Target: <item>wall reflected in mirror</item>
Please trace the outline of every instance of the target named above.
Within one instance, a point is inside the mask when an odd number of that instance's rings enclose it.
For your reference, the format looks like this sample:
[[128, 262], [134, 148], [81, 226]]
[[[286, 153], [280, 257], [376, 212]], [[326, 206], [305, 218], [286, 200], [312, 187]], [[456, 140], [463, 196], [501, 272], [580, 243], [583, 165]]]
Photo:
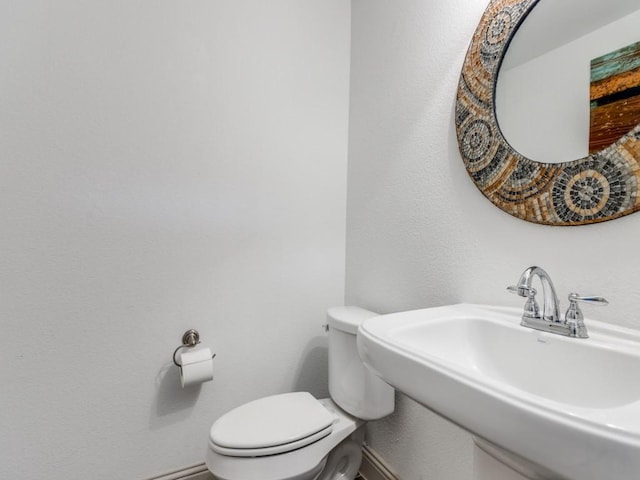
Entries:
[[[504, 137], [515, 150], [533, 160], [546, 163], [558, 163], [576, 160], [607, 146], [606, 141], [590, 150], [591, 110], [591, 61], [640, 41], [640, 2], [636, 0], [540, 0], [517, 31], [508, 48], [499, 72], [496, 88], [496, 117]], [[629, 125], [617, 138], [627, 134], [638, 122], [628, 121]], [[600, 124], [607, 121], [606, 116], [611, 114], [611, 109], [601, 112]], [[619, 134], [620, 124], [614, 128]], [[606, 138], [612, 135], [600, 133]]]

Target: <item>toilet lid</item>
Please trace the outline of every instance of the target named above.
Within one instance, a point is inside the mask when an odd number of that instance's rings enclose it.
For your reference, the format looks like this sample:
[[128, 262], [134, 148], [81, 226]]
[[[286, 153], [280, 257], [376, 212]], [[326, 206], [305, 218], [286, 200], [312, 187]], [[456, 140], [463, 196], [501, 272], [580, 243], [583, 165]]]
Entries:
[[213, 449], [222, 454], [237, 456], [258, 456], [282, 453], [306, 446], [330, 434], [332, 429], [333, 415], [308, 392], [296, 392], [267, 397], [242, 405], [219, 418], [211, 427], [210, 438]]

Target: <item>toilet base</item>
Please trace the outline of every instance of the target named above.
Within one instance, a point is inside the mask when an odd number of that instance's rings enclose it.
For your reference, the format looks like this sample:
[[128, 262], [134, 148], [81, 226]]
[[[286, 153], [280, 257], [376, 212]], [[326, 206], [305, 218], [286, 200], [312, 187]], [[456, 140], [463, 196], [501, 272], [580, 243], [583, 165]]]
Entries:
[[364, 426], [361, 426], [349, 437], [332, 450], [326, 458], [326, 463], [316, 480], [353, 480], [359, 472], [362, 459], [362, 448], [364, 437]]

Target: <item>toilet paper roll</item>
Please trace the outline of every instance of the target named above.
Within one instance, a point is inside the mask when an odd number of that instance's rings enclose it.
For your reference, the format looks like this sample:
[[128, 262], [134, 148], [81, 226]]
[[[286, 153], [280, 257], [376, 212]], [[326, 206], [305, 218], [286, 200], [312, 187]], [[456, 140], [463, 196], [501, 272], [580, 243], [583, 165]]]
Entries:
[[204, 347], [184, 348], [178, 355], [178, 361], [181, 365], [180, 372], [181, 384], [183, 388], [189, 386], [199, 384], [213, 379], [213, 363], [211, 349]]

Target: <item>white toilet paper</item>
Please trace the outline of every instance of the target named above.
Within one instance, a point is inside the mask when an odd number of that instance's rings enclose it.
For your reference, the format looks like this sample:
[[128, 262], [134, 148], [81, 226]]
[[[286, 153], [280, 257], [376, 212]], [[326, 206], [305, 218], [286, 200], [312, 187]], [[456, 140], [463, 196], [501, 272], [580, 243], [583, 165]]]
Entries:
[[213, 379], [213, 363], [211, 350], [206, 347], [192, 347], [183, 349], [177, 354], [178, 361], [181, 365], [180, 372], [181, 384], [183, 388], [189, 386], [209, 381]]

